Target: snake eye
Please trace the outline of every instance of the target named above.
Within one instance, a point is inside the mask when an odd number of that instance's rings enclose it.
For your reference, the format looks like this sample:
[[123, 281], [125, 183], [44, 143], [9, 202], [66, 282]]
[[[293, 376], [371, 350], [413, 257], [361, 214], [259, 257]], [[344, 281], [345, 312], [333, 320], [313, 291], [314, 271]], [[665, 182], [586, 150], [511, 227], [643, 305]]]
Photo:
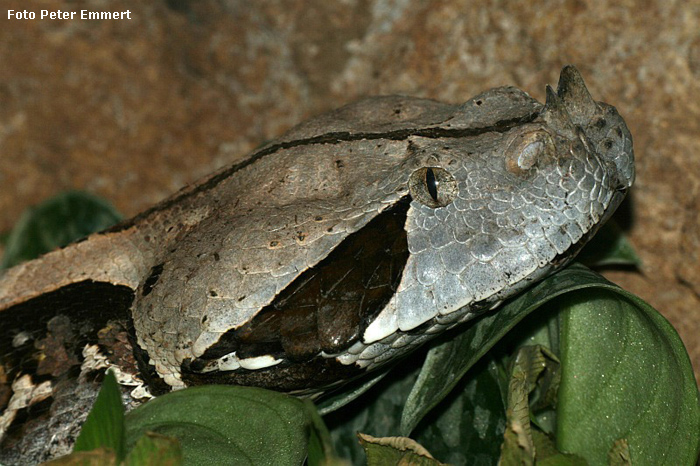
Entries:
[[451, 173], [444, 169], [439, 167], [425, 167], [419, 169], [412, 173], [409, 179], [409, 190], [412, 198], [425, 205], [434, 208], [447, 206], [456, 197], [457, 189], [457, 183]]
[[425, 184], [428, 192], [433, 200], [437, 203], [438, 201], [437, 185], [438, 183], [435, 177], [434, 172], [432, 168], [427, 168], [425, 174]]

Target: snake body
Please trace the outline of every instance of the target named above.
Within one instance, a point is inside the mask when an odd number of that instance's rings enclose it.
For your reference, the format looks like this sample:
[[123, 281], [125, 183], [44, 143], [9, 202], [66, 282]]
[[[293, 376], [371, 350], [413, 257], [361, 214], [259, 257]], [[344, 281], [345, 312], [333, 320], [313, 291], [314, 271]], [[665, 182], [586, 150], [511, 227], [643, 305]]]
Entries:
[[10, 270], [0, 278], [0, 361], [3, 368], [0, 427], [4, 462], [38, 461], [67, 452], [105, 366], [117, 368], [122, 384], [132, 386], [124, 398], [134, 405], [150, 395], [204, 383], [255, 385], [313, 397], [393, 361], [442, 332], [491, 309], [566, 264], [618, 206], [634, 179], [632, 139], [616, 108], [592, 99], [576, 68], [565, 67], [556, 92], [548, 87], [544, 106], [519, 89], [506, 87], [489, 90], [458, 106], [403, 96], [369, 98], [307, 121], [253, 153], [245, 162], [226, 168], [127, 222]]

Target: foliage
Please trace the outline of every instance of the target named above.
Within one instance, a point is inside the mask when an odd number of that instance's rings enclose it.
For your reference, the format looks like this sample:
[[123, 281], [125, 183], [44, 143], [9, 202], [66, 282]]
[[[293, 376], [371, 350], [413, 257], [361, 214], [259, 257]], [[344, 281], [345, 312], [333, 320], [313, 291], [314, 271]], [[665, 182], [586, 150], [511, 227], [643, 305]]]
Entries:
[[62, 247], [91, 233], [107, 228], [121, 219], [120, 215], [107, 201], [84, 192], [76, 191], [69, 191], [57, 195], [26, 211], [12, 230], [3, 241], [5, 249], [0, 265], [0, 269], [8, 268], [57, 248]]

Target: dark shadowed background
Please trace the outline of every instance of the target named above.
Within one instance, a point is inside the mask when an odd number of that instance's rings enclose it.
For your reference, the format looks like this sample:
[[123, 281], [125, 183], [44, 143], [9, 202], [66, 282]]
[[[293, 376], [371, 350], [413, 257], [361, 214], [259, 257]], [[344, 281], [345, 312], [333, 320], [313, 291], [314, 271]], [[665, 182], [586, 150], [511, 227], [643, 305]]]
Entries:
[[[0, 8], [0, 232], [10, 229], [25, 208], [66, 189], [83, 189], [107, 198], [129, 217], [217, 168], [245, 157], [249, 151], [305, 118], [365, 95], [399, 93], [459, 103], [487, 88], [512, 83], [543, 101], [545, 83], [556, 84], [562, 65], [576, 64], [594, 97], [615, 105], [626, 119], [634, 137], [638, 173], [636, 185], [620, 219], [644, 263], [641, 271], [610, 271], [606, 276], [649, 302], [670, 319], [686, 344], [698, 374], [700, 362], [700, 1], [530, 1], [290, 0], [284, 1], [196, 0], [110, 1], [94, 0], [62, 2], [25, 1], [4, 2]], [[39, 20], [41, 8], [55, 10], [131, 11], [131, 20]], [[36, 11], [36, 20], [8, 20], [7, 9]]]

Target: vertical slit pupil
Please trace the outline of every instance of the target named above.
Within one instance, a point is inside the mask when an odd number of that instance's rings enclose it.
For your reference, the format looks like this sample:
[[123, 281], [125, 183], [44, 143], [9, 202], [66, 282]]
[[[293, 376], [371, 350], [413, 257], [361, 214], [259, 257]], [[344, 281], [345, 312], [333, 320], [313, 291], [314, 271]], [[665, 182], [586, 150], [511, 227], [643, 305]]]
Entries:
[[434, 172], [432, 168], [427, 168], [425, 177], [425, 181], [428, 192], [434, 201], [438, 203], [437, 181]]

